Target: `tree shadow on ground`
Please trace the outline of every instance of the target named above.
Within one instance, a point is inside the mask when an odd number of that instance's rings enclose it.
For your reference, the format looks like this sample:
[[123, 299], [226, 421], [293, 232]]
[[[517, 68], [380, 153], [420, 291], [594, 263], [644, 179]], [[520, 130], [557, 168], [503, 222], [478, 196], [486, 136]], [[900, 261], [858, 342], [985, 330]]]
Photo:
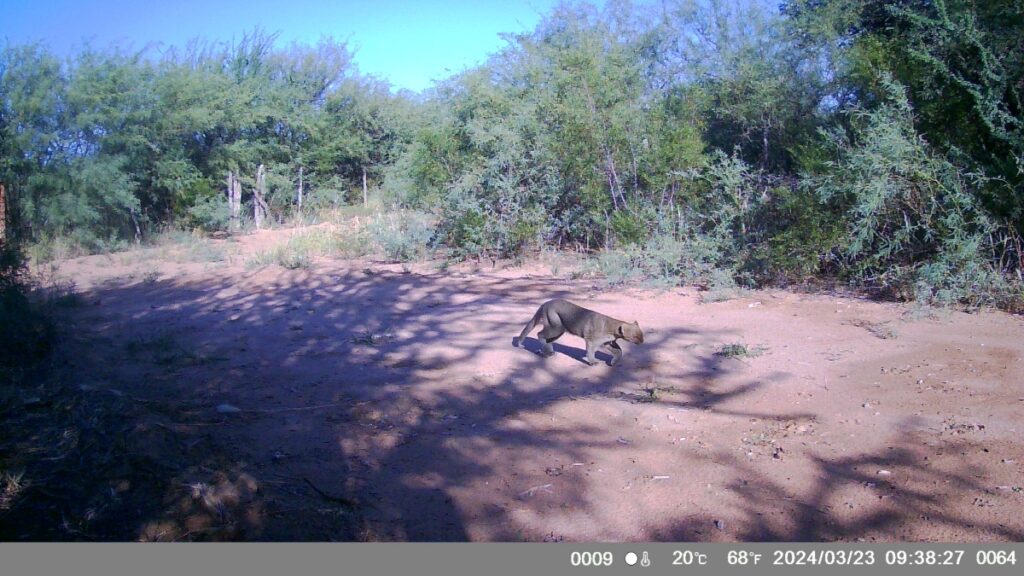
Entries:
[[[570, 430], [539, 423], [539, 416], [586, 395], [620, 396], [638, 384], [630, 367], [654, 366], [653, 350], [670, 339], [708, 340], [715, 335], [679, 327], [652, 333], [644, 346], [630, 346], [620, 367], [564, 366], [527, 353], [507, 360], [509, 335], [516, 334], [539, 300], [571, 295], [547, 281], [454, 273], [412, 274], [379, 267], [356, 270], [341, 263], [306, 271], [256, 271], [236, 278], [226, 273], [197, 281], [110, 282], [85, 295], [86, 306], [68, 312], [58, 365], [43, 401], [69, 408], [22, 423], [48, 431], [35, 439], [36, 452], [19, 460], [36, 486], [0, 517], [0, 538], [14, 540], [395, 540], [438, 541], [539, 539], [521, 526], [510, 510], [540, 506], [530, 499], [552, 485], [531, 480], [551, 462], [582, 462], [592, 451], [623, 449], [602, 422], [575, 423]], [[814, 495], [796, 496], [792, 506], [799, 519], [795, 527], [762, 520], [758, 510], [776, 508], [778, 499], [795, 497], [767, 480], [729, 486], [745, 503], [741, 539], [825, 539], [859, 533], [860, 523], [832, 524], [816, 515], [834, 484], [860, 481], [854, 459], [816, 462], [824, 479]], [[768, 414], [734, 408], [771, 380], [721, 384], [734, 367], [718, 358], [698, 356], [695, 369], [672, 375], [683, 398], [664, 402], [733, 418], [803, 419], [812, 413]], [[586, 482], [560, 484], [561, 505], [586, 512], [596, 506]], [[677, 524], [647, 532], [670, 539], [694, 539], [685, 515]], [[474, 492], [493, 479], [501, 497], [476, 503]], [[904, 515], [925, 505], [925, 494], [903, 493]], [[904, 453], [887, 466], [928, 469]], [[469, 529], [483, 517], [497, 528], [481, 537]], [[557, 344], [558, 352], [580, 361], [584, 350]], [[33, 440], [4, 443], [4, 458]], [[733, 461], [736, 475], [757, 477], [756, 471]], [[894, 520], [881, 514], [860, 521], [881, 526]]]
[[[1024, 530], [995, 520], [982, 520], [972, 517], [956, 504], [970, 498], [979, 501], [978, 495], [994, 495], [992, 489], [977, 480], [977, 471], [965, 466], [956, 472], [934, 468], [917, 448], [916, 438], [904, 437], [883, 453], [864, 453], [848, 457], [830, 459], [813, 457], [812, 486], [805, 490], [767, 479], [757, 468], [726, 455], [716, 455], [718, 461], [728, 461], [734, 473], [726, 488], [741, 502], [738, 517], [726, 522], [708, 515], [683, 518], [654, 530], [657, 539], [685, 541], [725, 539], [743, 541], [917, 541], [923, 538], [920, 527], [927, 527], [928, 538], [949, 541], [997, 540], [1018, 542], [1024, 539]], [[956, 441], [956, 450], [980, 449], [973, 442]], [[859, 492], [869, 492], [869, 497], [852, 498]], [[891, 475], [879, 476], [879, 469]]]

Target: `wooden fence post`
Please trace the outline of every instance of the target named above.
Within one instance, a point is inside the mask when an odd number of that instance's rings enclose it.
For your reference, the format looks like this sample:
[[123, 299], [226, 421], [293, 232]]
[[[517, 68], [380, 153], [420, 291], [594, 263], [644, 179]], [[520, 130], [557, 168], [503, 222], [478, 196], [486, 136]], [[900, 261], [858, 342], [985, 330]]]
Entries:
[[266, 173], [264, 164], [260, 164], [257, 171], [254, 191], [254, 220], [257, 229], [261, 229], [263, 221], [267, 216], [269, 212], [268, 206], [265, 200], [266, 192]]
[[229, 170], [227, 180], [227, 196], [229, 207], [229, 227], [231, 232], [238, 232], [240, 227], [241, 184], [234, 172]]
[[242, 186], [237, 174], [234, 175], [232, 194], [235, 227], [236, 231], [240, 229], [240, 218], [241, 204]]
[[368, 203], [367, 184], [367, 173], [366, 168], [364, 165], [362, 168], [362, 184], [363, 204], [365, 207]]

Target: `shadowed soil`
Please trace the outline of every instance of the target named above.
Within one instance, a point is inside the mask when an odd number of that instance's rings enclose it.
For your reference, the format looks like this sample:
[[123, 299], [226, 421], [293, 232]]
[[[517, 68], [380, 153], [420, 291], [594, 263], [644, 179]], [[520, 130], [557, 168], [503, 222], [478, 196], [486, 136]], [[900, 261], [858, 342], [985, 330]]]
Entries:
[[[369, 261], [316, 260], [310, 269], [247, 269], [240, 258], [218, 263], [176, 262], [153, 250], [132, 255], [95, 256], [62, 263], [58, 274], [75, 282], [82, 302], [61, 311], [62, 339], [44, 382], [5, 415], [0, 457], [25, 471], [0, 513], [2, 540], [468, 540], [479, 541], [1024, 540], [1024, 419], [1024, 321], [996, 312], [915, 317], [907, 307], [843, 297], [760, 290], [726, 302], [701, 304], [696, 289], [599, 291], [587, 281], [557, 278], [541, 265], [516, 268], [403, 266]], [[622, 365], [585, 366], [582, 340], [566, 334], [546, 360], [534, 336], [518, 349], [511, 344], [540, 302], [557, 296], [643, 326], [646, 344], [625, 344]], [[242, 255], [287, 233], [274, 231], [243, 238], [236, 248]], [[744, 344], [749, 354], [722, 355], [729, 344]]]

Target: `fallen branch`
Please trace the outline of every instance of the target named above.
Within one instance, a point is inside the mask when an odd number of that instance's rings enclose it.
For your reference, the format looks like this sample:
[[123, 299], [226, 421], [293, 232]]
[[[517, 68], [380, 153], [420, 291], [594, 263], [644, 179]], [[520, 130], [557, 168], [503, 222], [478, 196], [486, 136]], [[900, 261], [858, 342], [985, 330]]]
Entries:
[[340, 504], [352, 508], [358, 507], [358, 503], [356, 500], [342, 496], [338, 496], [326, 493], [315, 485], [312, 481], [305, 477], [301, 478], [319, 495], [326, 500]]
[[[300, 411], [314, 410], [318, 409], [336, 407], [344, 405], [346, 403], [330, 403], [317, 405], [287, 408], [269, 409], [247, 409], [237, 408], [228, 404], [223, 404], [218, 407], [218, 411], [225, 414], [236, 413], [271, 414], [277, 413]], [[222, 406], [224, 409], [220, 410]]]
[[543, 490], [549, 493], [553, 493], [550, 489], [553, 485], [549, 483], [532, 487], [525, 491], [519, 494], [520, 498], [524, 498], [533, 496], [535, 492], [539, 490]]

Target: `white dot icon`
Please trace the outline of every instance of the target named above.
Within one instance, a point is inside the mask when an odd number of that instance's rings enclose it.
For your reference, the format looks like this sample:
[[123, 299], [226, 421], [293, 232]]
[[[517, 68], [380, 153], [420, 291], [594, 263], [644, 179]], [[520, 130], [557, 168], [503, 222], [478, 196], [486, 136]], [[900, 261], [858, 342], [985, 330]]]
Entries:
[[636, 565], [638, 558], [637, 554], [633, 552], [630, 552], [625, 555], [625, 561], [627, 565], [632, 566]]

